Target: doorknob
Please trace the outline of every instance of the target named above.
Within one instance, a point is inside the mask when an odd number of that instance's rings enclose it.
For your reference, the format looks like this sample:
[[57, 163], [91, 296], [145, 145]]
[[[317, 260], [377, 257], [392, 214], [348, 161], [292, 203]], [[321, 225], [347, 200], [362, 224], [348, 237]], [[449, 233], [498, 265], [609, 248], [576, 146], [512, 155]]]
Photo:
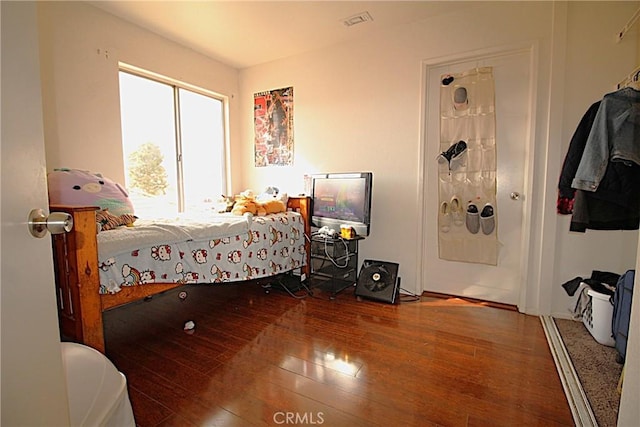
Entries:
[[510, 198], [515, 201], [519, 200], [521, 196], [520, 193], [516, 192], [512, 192], [511, 194], [510, 192]]
[[30, 232], [34, 237], [41, 238], [45, 236], [48, 230], [51, 234], [62, 234], [71, 231], [73, 227], [73, 218], [70, 214], [63, 212], [52, 212], [47, 218], [42, 209], [34, 209], [29, 213], [28, 227]]

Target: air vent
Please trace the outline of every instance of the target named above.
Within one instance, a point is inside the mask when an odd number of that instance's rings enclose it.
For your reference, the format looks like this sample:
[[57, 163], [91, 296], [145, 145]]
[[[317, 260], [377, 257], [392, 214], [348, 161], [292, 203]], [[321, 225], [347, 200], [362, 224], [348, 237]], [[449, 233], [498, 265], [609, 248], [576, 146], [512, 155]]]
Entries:
[[371, 21], [373, 21], [373, 19], [369, 13], [370, 12], [361, 12], [361, 13], [342, 19], [343, 24], [347, 27], [349, 27], [366, 22]]

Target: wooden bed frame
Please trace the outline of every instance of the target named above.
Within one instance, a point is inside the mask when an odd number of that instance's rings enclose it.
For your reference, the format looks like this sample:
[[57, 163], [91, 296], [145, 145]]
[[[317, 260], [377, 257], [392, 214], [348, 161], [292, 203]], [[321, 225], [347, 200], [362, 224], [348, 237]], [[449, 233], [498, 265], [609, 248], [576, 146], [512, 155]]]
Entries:
[[[104, 353], [105, 348], [102, 312], [109, 309], [172, 289], [183, 285], [178, 283], [162, 283], [146, 284], [142, 286], [123, 287], [121, 291], [115, 294], [98, 294], [100, 283], [99, 274], [96, 225], [96, 212], [99, 207], [75, 207], [52, 205], [50, 211], [68, 212], [73, 218], [74, 224], [72, 232], [52, 236], [54, 262], [60, 327], [61, 333], [65, 338], [90, 346]], [[290, 197], [286, 208], [300, 213], [303, 217], [306, 237], [311, 235], [311, 202], [309, 197]], [[310, 270], [310, 241], [305, 237], [306, 265], [302, 269], [302, 274], [308, 278]]]

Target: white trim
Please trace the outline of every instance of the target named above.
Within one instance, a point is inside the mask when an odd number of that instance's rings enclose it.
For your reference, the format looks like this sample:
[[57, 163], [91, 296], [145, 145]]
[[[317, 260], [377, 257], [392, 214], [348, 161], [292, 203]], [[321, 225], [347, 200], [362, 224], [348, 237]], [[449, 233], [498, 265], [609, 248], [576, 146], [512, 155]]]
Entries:
[[558, 218], [556, 211], [558, 176], [559, 177], [563, 159], [562, 144], [554, 143], [563, 139], [564, 86], [566, 65], [568, 2], [554, 2], [548, 80], [541, 89], [539, 101], [540, 105], [539, 115], [536, 119], [539, 143], [535, 153], [537, 157], [531, 160], [538, 166], [535, 172], [540, 173], [540, 178], [537, 182], [537, 192], [530, 202], [536, 205], [538, 238], [531, 250], [529, 279], [536, 285], [529, 288], [528, 302], [529, 306], [524, 306], [524, 311], [529, 314], [548, 314], [552, 311], [553, 297], [553, 288], [551, 284], [556, 283], [555, 276], [557, 256]]
[[543, 314], [540, 318], [563, 388], [574, 419], [574, 422], [577, 427], [585, 427], [598, 426], [596, 419], [578, 377], [555, 323], [552, 317]]
[[[530, 102], [530, 118], [528, 123], [529, 131], [527, 144], [525, 148], [525, 165], [523, 184], [525, 190], [525, 194], [523, 198], [523, 212], [521, 237], [522, 241], [520, 266], [521, 282], [520, 293], [518, 301], [518, 311], [527, 313], [528, 307], [529, 286], [533, 283], [529, 281], [529, 272], [532, 246], [528, 243], [533, 241], [533, 235], [532, 218], [534, 194], [534, 180], [533, 176], [535, 169], [535, 145], [537, 129], [539, 64], [539, 43], [536, 41], [531, 44], [529, 48], [530, 56], [530, 92], [529, 96]], [[537, 301], [535, 306], [538, 311], [541, 302]], [[534, 286], [539, 290], [539, 282]]]
[[213, 91], [179, 80], [148, 70], [129, 64], [122, 62], [118, 62], [119, 71], [125, 72], [153, 80], [173, 86], [175, 86], [222, 101], [226, 107], [226, 102], [228, 102], [228, 97]]
[[428, 93], [429, 95], [429, 70], [432, 65], [423, 61], [421, 64], [421, 91], [419, 111], [420, 115], [420, 140], [418, 157], [419, 161], [418, 172], [418, 178], [416, 200], [422, 201], [421, 205], [418, 210], [416, 229], [417, 235], [416, 246], [416, 269], [415, 274], [418, 284], [416, 290], [416, 294], [421, 294], [425, 291], [424, 271], [424, 257], [428, 254], [427, 245], [427, 240], [425, 237], [425, 229], [424, 225], [430, 217], [427, 214], [427, 204], [426, 190], [427, 186], [425, 182], [427, 174], [426, 160], [427, 154], [427, 138], [429, 110]]

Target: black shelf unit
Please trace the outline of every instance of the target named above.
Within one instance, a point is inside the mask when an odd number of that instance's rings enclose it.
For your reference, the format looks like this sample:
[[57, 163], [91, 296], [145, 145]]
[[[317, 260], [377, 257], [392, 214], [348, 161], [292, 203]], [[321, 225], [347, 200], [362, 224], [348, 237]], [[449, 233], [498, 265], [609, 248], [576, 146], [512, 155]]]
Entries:
[[324, 290], [330, 291], [332, 300], [339, 293], [348, 288], [356, 285], [357, 281], [358, 253], [358, 243], [365, 238], [358, 236], [352, 239], [344, 239], [340, 237], [336, 237], [319, 235], [313, 235], [311, 241], [311, 282], [313, 287], [320, 287]]

